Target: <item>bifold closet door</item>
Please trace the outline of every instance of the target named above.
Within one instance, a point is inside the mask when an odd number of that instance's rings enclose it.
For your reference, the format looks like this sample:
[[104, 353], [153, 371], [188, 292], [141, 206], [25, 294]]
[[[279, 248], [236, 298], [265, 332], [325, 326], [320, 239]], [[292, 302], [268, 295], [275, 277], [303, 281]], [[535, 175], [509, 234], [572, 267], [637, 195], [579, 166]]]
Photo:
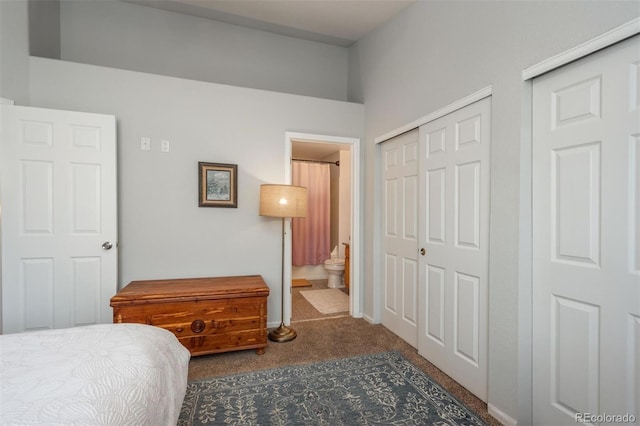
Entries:
[[[535, 424], [573, 425], [577, 422], [596, 423], [628, 423], [632, 415], [631, 424], [640, 424], [640, 36], [636, 36], [537, 78], [533, 82], [533, 409]], [[609, 415], [598, 420], [598, 415]]]
[[487, 401], [488, 303], [489, 222], [489, 184], [491, 101], [490, 96], [420, 127], [419, 214], [419, 247], [424, 250], [419, 262], [419, 326], [418, 345], [419, 353], [482, 400]]
[[418, 178], [418, 130], [413, 130], [383, 143], [381, 151], [382, 179], [382, 266], [382, 324], [413, 346], [417, 347], [418, 303]]

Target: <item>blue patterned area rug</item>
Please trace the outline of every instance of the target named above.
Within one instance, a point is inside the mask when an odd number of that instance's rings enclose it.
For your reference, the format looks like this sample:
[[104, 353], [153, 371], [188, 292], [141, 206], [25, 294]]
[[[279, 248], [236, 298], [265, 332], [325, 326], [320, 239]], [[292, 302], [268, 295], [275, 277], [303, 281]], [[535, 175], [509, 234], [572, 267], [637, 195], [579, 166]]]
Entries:
[[394, 351], [379, 354], [349, 358], [306, 365], [287, 367], [191, 382], [187, 385], [187, 391], [178, 422], [178, 426], [205, 425], [310, 425], [484, 425], [482, 421], [399, 353]]

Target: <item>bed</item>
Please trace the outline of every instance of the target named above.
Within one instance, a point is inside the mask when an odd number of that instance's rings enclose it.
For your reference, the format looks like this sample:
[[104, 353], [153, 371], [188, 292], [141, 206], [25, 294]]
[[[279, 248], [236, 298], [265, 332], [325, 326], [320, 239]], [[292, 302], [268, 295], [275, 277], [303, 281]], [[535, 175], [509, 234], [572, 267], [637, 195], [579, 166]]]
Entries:
[[138, 324], [100, 324], [64, 329], [37, 331], [0, 336], [0, 424], [157, 425], [176, 425], [186, 389], [188, 366], [190, 355], [171, 332], [153, 326]]

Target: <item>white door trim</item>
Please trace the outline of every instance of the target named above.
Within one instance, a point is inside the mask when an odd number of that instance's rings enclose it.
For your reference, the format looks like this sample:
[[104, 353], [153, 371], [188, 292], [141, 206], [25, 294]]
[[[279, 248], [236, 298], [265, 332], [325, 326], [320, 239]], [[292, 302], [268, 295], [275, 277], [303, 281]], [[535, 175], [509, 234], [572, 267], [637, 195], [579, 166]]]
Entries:
[[412, 122], [402, 126], [374, 139], [375, 143], [378, 144], [390, 139], [403, 133], [410, 131], [430, 122], [447, 115], [452, 112], [465, 107], [475, 102], [492, 95], [492, 85], [490, 85], [467, 96], [457, 100], [450, 104], [438, 110], [417, 119]]
[[[363, 284], [361, 278], [361, 267], [362, 247], [361, 228], [362, 224], [360, 219], [363, 215], [361, 209], [361, 177], [360, 166], [361, 162], [360, 139], [358, 138], [291, 132], [285, 132], [285, 153], [284, 164], [286, 184], [291, 184], [292, 180], [291, 171], [291, 165], [292, 145], [293, 141], [323, 142], [337, 144], [351, 145], [351, 200], [352, 198], [350, 261], [351, 269], [350, 294], [350, 315], [357, 318], [363, 317], [363, 302], [364, 298]], [[291, 236], [289, 231], [285, 239], [285, 249], [284, 286], [285, 295], [284, 302], [285, 306], [284, 313], [285, 323], [288, 324], [292, 314], [291, 303], [291, 275], [292, 271], [291, 254]]]
[[562, 66], [619, 42], [640, 33], [640, 18], [636, 18], [628, 22], [579, 45], [544, 60], [523, 70], [522, 75], [522, 80], [529, 80]]
[[[628, 22], [579, 45], [544, 60], [522, 71], [523, 86], [521, 100], [522, 110], [520, 167], [519, 250], [518, 319], [518, 411], [517, 425], [531, 425], [533, 421], [533, 394], [532, 365], [533, 309], [532, 305], [533, 289], [532, 269], [533, 261], [532, 183], [533, 179], [532, 166], [532, 132], [533, 112], [532, 103], [533, 79], [545, 73], [615, 44], [627, 38], [640, 34], [640, 18], [636, 18]], [[490, 408], [489, 413], [495, 416]]]

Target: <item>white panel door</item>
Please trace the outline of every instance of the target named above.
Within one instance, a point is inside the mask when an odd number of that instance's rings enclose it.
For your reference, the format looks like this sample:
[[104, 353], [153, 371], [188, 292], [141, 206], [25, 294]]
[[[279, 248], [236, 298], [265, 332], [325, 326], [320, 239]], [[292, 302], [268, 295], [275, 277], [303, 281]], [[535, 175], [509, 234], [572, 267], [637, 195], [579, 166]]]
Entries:
[[103, 115], [23, 107], [1, 106], [0, 185], [2, 256], [2, 332], [8, 333], [47, 328], [61, 328], [87, 324], [111, 322], [112, 316], [109, 300], [117, 291], [117, 253], [116, 158], [115, 117]]
[[487, 400], [488, 290], [489, 234], [489, 182], [491, 98], [486, 98], [420, 127], [420, 204], [419, 211], [420, 247], [426, 249], [419, 262], [420, 292], [419, 304], [420, 309], [418, 345], [419, 353], [473, 393], [483, 401]]
[[[577, 420], [592, 424], [594, 419], [583, 415], [634, 415], [640, 425], [640, 84], [640, 37], [628, 40], [535, 79], [533, 85], [533, 394], [535, 424], [573, 425]], [[623, 423], [614, 419], [603, 423]]]
[[418, 131], [414, 130], [382, 143], [382, 155], [381, 159], [383, 171], [382, 195], [382, 220], [383, 234], [382, 267], [383, 273], [382, 324], [413, 346], [417, 347], [418, 301], [418, 266], [417, 262], [418, 224]]

